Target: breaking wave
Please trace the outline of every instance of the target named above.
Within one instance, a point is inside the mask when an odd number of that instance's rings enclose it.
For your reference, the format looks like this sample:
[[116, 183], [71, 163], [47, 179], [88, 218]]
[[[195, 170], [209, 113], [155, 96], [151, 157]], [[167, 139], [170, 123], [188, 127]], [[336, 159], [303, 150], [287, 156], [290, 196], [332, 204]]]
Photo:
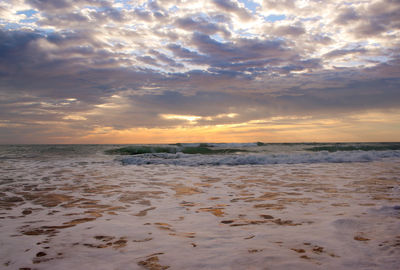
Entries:
[[106, 154], [132, 155], [137, 155], [151, 153], [153, 154], [158, 153], [169, 153], [174, 154], [178, 153], [191, 154], [202, 154], [206, 155], [217, 154], [225, 154], [242, 152], [246, 152], [248, 151], [243, 149], [221, 148], [217, 149], [213, 149], [211, 145], [205, 144], [201, 144], [197, 146], [184, 146], [180, 145], [172, 146], [147, 146], [143, 145], [135, 146], [129, 146], [116, 149], [106, 150]]
[[230, 166], [243, 165], [256, 165], [279, 164], [291, 164], [314, 163], [338, 163], [367, 162], [376, 161], [389, 158], [400, 158], [400, 151], [395, 150], [389, 151], [365, 151], [337, 152], [319, 151], [321, 152], [300, 152], [290, 153], [268, 154], [263, 153], [241, 154], [210, 155], [177, 153], [151, 153], [139, 154], [128, 157], [120, 157], [119, 160], [125, 165], [165, 164], [166, 165], [191, 166], [213, 166], [226, 165]]

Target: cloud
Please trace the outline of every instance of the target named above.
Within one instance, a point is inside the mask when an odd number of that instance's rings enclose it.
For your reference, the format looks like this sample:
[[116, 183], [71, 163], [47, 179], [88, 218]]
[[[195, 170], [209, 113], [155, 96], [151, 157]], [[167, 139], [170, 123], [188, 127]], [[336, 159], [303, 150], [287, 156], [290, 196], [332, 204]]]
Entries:
[[155, 56], [159, 61], [164, 63], [168, 65], [169, 67], [173, 67], [180, 68], [184, 67], [184, 65], [180, 63], [177, 62], [171, 58], [164, 54], [157, 51], [153, 49], [152, 49], [148, 52], [151, 54]]
[[[309, 117], [316, 119], [362, 114], [375, 109], [389, 114], [399, 106], [399, 78], [400, 6], [398, 1], [391, 0], [355, 1], [325, 1], [322, 9], [320, 1], [258, 1], [259, 5], [250, 11], [242, 2], [234, 0], [226, 1], [213, 0], [197, 1], [162, 0], [156, 1], [102, 1], [92, 0], [64, 1], [30, 0], [26, 1], [12, 0], [0, 3], [0, 122], [2, 142], [9, 141], [18, 133], [31, 133], [33, 138], [86, 136], [91, 131], [172, 128], [189, 125], [184, 118], [164, 118], [159, 115], [198, 116], [190, 125], [197, 128], [220, 125], [245, 125], [269, 118], [282, 119], [289, 117]], [[281, 20], [267, 20], [270, 15], [280, 16]], [[49, 132], [55, 126], [54, 133]]]
[[360, 16], [355, 9], [350, 7], [351, 8], [347, 7], [343, 9], [342, 9], [335, 19], [335, 22], [342, 25], [347, 25], [345, 24], [351, 23], [360, 19]]
[[282, 0], [284, 1], [278, 0], [263, 0], [263, 6], [266, 8], [278, 10], [293, 9], [295, 9], [296, 5], [296, 0]]
[[256, 38], [251, 39], [245, 38], [238, 38], [231, 42], [219, 42], [207, 35], [199, 33], [195, 33], [192, 38], [191, 45], [195, 47], [199, 53], [197, 53], [190, 55], [191, 61], [201, 64], [206, 64], [210, 66], [210, 70], [222, 69], [226, 72], [231, 72], [235, 71], [238, 76], [244, 75], [238, 71], [247, 71], [250, 69], [263, 69], [270, 65], [280, 64], [290, 60], [295, 60], [296, 56], [294, 52], [287, 48], [285, 42], [280, 40], [264, 40]]
[[67, 0], [54, 1], [48, 0], [28, 0], [28, 3], [37, 8], [43, 10], [56, 10], [69, 8], [72, 6], [72, 2]]
[[152, 18], [152, 14], [151, 12], [147, 10], [144, 10], [137, 8], [133, 11], [136, 18], [137, 18], [144, 21], [150, 22]]
[[357, 54], [364, 53], [367, 51], [363, 48], [358, 48], [354, 49], [338, 49], [331, 51], [323, 56], [326, 56], [324, 57], [329, 59], [332, 58], [339, 57], [348, 55], [352, 55]]
[[209, 22], [205, 18], [199, 17], [195, 19], [193, 19], [193, 15], [184, 18], [180, 18], [176, 20], [175, 25], [180, 28], [193, 32], [195, 31], [200, 32], [204, 34], [211, 35], [216, 33], [220, 33], [226, 37], [230, 37], [230, 32], [223, 27], [217, 24]]
[[301, 35], [305, 33], [306, 32], [304, 28], [301, 26], [294, 26], [288, 25], [290, 26], [280, 26], [273, 30], [273, 33], [278, 36], [287, 36], [287, 35], [296, 37]]
[[240, 19], [244, 20], [248, 20], [252, 18], [251, 14], [245, 7], [241, 6], [240, 6], [238, 2], [234, 0], [212, 0], [216, 7], [223, 11], [237, 15]]

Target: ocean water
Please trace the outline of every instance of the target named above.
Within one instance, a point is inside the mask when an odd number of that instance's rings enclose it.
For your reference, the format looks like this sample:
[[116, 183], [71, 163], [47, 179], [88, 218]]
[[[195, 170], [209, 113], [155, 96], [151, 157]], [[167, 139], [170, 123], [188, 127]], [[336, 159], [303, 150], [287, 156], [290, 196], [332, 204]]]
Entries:
[[0, 145], [0, 269], [255, 269], [400, 269], [400, 143], [304, 144], [219, 144], [205, 143], [198, 144], [146, 145]]

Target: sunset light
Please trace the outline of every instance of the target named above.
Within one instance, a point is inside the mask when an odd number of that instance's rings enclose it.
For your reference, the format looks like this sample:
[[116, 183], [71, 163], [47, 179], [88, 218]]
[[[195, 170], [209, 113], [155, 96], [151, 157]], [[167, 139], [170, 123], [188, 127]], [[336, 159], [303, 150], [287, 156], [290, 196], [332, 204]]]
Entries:
[[[317, 141], [396, 141], [400, 133], [398, 118], [399, 100], [399, 59], [398, 48], [400, 33], [397, 16], [400, 8], [397, 1], [384, 0], [364, 1], [324, 1], [322, 9], [320, 1], [231, 0], [185, 1], [166, 0], [132, 1], [54, 1], [8, 0], [0, 2], [0, 66], [1, 76], [0, 143], [68, 143], [101, 142], [107, 134], [95, 132], [100, 126], [109, 131], [107, 142], [113, 143], [146, 142], [158, 143], [162, 141], [194, 141], [198, 130], [208, 130], [217, 141], [248, 140], [295, 142], [311, 139]], [[379, 115], [379, 121], [367, 121], [366, 115]], [[163, 138], [150, 133], [156, 130], [163, 130]], [[295, 136], [287, 130], [298, 128]], [[253, 126], [257, 121], [259, 129], [256, 133]], [[236, 134], [237, 126], [241, 126], [240, 135]], [[309, 120], [304, 130], [305, 117]], [[262, 119], [274, 119], [272, 123]]]
[[394, 270], [400, 268], [400, 0], [0, 0], [0, 268], [26, 270], [325, 270]]

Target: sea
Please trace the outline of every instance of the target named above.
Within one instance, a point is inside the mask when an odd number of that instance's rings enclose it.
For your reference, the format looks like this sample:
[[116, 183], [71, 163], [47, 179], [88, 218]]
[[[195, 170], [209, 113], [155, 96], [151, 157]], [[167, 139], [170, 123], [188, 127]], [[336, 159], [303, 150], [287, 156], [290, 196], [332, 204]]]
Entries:
[[183, 143], [156, 145], [0, 145], [0, 269], [83, 269], [87, 270], [132, 269], [383, 269], [400, 269], [400, 143]]

